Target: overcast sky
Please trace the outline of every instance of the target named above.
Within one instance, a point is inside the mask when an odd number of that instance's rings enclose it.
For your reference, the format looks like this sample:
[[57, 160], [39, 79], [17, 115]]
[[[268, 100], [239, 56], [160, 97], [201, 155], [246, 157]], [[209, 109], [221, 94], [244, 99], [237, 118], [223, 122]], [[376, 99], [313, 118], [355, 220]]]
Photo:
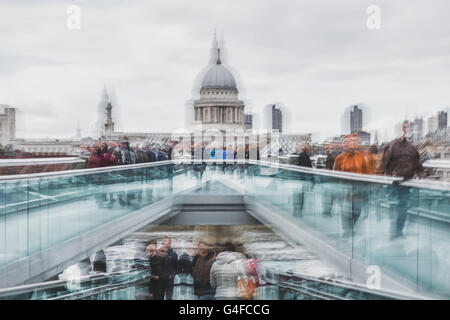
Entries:
[[[0, 104], [9, 104], [19, 109], [17, 123], [18, 137], [69, 137], [74, 135], [78, 121], [83, 133], [87, 133], [96, 120], [98, 104], [104, 84], [115, 92], [116, 107], [113, 111], [120, 130], [169, 132], [184, 125], [186, 101], [191, 98], [194, 81], [199, 73], [208, 63], [213, 32], [217, 27], [219, 37], [224, 32], [227, 56], [225, 61], [237, 78], [240, 96], [246, 103], [246, 110], [259, 114], [267, 103], [282, 102], [286, 108], [286, 132], [314, 133], [321, 137], [341, 133], [341, 115], [348, 106], [361, 102], [372, 111], [366, 130], [379, 129], [380, 138], [392, 136], [392, 128], [406, 116], [425, 115], [450, 107], [450, 2], [446, 0], [415, 1], [347, 0], [284, 1], [266, 0], [172, 0], [26, 1], [0, 1]], [[71, 30], [67, 27], [68, 5], [78, 5], [81, 9], [81, 30]], [[373, 31], [367, 27], [367, 9], [372, 4], [381, 8], [381, 28]]]

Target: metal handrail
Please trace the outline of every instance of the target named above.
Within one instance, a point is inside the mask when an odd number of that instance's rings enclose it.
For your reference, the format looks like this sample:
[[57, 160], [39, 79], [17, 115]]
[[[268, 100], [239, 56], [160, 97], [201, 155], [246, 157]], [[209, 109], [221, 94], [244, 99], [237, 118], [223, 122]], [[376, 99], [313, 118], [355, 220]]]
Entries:
[[[67, 300], [68, 298], [72, 298], [75, 300], [82, 298], [86, 298], [96, 296], [121, 289], [144, 284], [148, 284], [149, 277], [144, 277], [141, 279], [136, 279], [125, 282], [118, 283], [114, 284], [110, 284], [98, 287], [90, 288], [83, 291], [76, 292], [67, 294], [67, 295], [53, 297], [46, 300]], [[194, 284], [176, 283], [175, 282], [174, 287], [184, 286], [182, 287], [192, 287]]]
[[[405, 180], [401, 177], [396, 177], [377, 175], [372, 175], [355, 173], [313, 168], [303, 167], [295, 165], [284, 164], [258, 160], [233, 160], [237, 164], [250, 164], [266, 166], [276, 169], [283, 169], [296, 172], [317, 175], [348, 180], [358, 182], [366, 182], [384, 184], [390, 185], [395, 184], [419, 188], [432, 189], [442, 191], [450, 191], [450, 182], [446, 182], [424, 179], [417, 179]], [[219, 161], [213, 160], [201, 160], [205, 163], [216, 163]], [[232, 160], [227, 161], [223, 159], [223, 164], [233, 164]]]
[[317, 298], [323, 300], [347, 300], [347, 299], [337, 296], [315, 290], [310, 288], [305, 288], [299, 287], [289, 283], [279, 283], [268, 281], [266, 282], [269, 283], [269, 284], [298, 293], [300, 293]]
[[60, 176], [62, 177], [67, 176], [72, 176], [87, 175], [105, 172], [122, 171], [150, 167], [154, 167], [163, 166], [169, 164], [174, 164], [174, 162], [170, 160], [165, 160], [167, 161], [162, 161], [145, 163], [125, 165], [112, 166], [97, 168], [78, 169], [50, 172], [28, 174], [10, 175], [0, 176], [0, 182], [5, 180], [6, 181], [22, 180], [26, 179], [39, 178], [53, 177]]
[[85, 163], [85, 160], [78, 157], [67, 157], [63, 158], [35, 158], [13, 159], [0, 159], [0, 167], [4, 167], [25, 166], [34, 166], [52, 164], [56, 164], [79, 163]]
[[385, 176], [354, 173], [338, 171], [335, 171], [327, 169], [321, 169], [304, 167], [293, 165], [276, 163], [276, 164], [270, 163], [272, 162], [250, 160], [250, 164], [254, 164], [268, 166], [273, 168], [277, 168], [284, 169], [297, 172], [317, 175], [329, 177], [338, 178], [354, 181], [358, 181], [378, 183], [385, 184], [392, 184], [395, 182], [399, 182], [404, 180], [400, 177], [391, 177]]
[[[404, 180], [402, 177], [393, 177], [377, 175], [372, 175], [330, 170], [326, 169], [320, 169], [304, 167], [293, 165], [270, 162], [261, 160], [225, 159], [205, 159], [199, 160], [191, 160], [191, 164], [214, 164], [212, 163], [229, 165], [236, 164], [250, 164], [270, 167], [276, 169], [283, 169], [302, 173], [318, 175], [349, 180], [353, 181], [372, 182], [384, 184], [392, 184], [395, 182], [400, 182]], [[186, 163], [179, 160], [171, 160], [177, 163]]]
[[450, 159], [444, 160], [446, 159], [430, 159], [432, 160], [428, 160], [423, 163], [423, 166], [427, 168], [433, 168], [446, 169], [450, 169]]
[[422, 179], [415, 179], [413, 180], [408, 180], [401, 183], [399, 184], [404, 186], [411, 187], [441, 191], [450, 191], [450, 182], [432, 180]]
[[95, 174], [105, 172], [109, 172], [124, 171], [142, 168], [146, 168], [163, 166], [171, 164], [173, 165], [182, 164], [223, 164], [227, 165], [238, 164], [248, 164], [259, 165], [269, 167], [276, 169], [282, 169], [302, 173], [316, 175], [353, 181], [374, 183], [391, 185], [395, 183], [406, 186], [411, 187], [450, 191], [450, 183], [438, 181], [422, 179], [415, 179], [404, 181], [403, 177], [393, 177], [377, 175], [371, 175], [330, 170], [304, 167], [293, 165], [277, 163], [259, 160], [221, 159], [205, 159], [201, 160], [189, 159], [180, 159], [176, 160], [169, 160], [147, 163], [113, 166], [99, 168], [79, 169], [51, 172], [29, 174], [0, 176], [0, 181], [18, 181], [26, 179], [54, 177], [59, 177], [87, 175]]
[[364, 292], [369, 294], [382, 296], [387, 297], [394, 299], [422, 300], [427, 298], [426, 297], [409, 294], [402, 293], [380, 289], [369, 289], [359, 284], [346, 281], [338, 279], [330, 279], [330, 281], [305, 275], [293, 273], [288, 273], [278, 272], [273, 274], [284, 276], [291, 278], [319, 283], [326, 285], [338, 286], [342, 288]]
[[[63, 285], [69, 282], [68, 280], [55, 280], [53, 281], [49, 281], [30, 284], [11, 287], [5, 288], [0, 288], [0, 296], [9, 294], [20, 293], [24, 291], [29, 291], [37, 289], [49, 289], [58, 286]], [[88, 281], [95, 278], [106, 278], [112, 276], [119, 275], [140, 270], [138, 269], [132, 269], [128, 270], [125, 270], [108, 273], [102, 273], [87, 275], [82, 276], [76, 279], [77, 281], [84, 282]]]
[[80, 291], [72, 292], [68, 293], [64, 295], [53, 297], [46, 300], [62, 300], [73, 297], [77, 298], [78, 297], [84, 298], [101, 294], [106, 292], [113, 291], [123, 288], [134, 286], [139, 284], [148, 282], [148, 277], [144, 276], [141, 278], [128, 280], [124, 282], [112, 283], [85, 289]]
[[114, 284], [109, 284], [102, 286], [90, 288], [82, 291], [67, 294], [62, 296], [58, 296], [47, 299], [48, 300], [76, 300], [81, 298], [85, 298], [95, 296], [109, 292], [118, 290], [147, 283], [149, 279], [144, 277], [143, 279], [136, 279]]

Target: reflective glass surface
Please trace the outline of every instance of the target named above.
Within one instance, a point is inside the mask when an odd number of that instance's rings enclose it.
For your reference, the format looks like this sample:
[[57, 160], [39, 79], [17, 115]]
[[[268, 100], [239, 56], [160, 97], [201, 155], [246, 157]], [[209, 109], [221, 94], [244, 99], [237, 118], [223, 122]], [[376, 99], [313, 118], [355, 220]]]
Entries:
[[448, 273], [450, 266], [450, 212], [449, 208], [450, 194], [447, 186], [443, 185], [441, 190], [414, 187], [414, 182], [408, 184], [367, 182], [330, 176], [304, 173], [286, 169], [254, 165], [249, 169], [245, 183], [246, 193], [258, 202], [267, 203], [278, 209], [272, 213], [282, 215], [292, 223], [306, 228], [344, 254], [366, 266], [376, 265], [383, 272], [415, 289], [420, 293], [429, 294], [433, 296], [450, 297], [450, 277]]
[[0, 192], [0, 266], [43, 250], [118, 218], [163, 199], [173, 194], [190, 188], [198, 184], [198, 180], [191, 176], [186, 168], [181, 165], [166, 164], [157, 166], [109, 171], [103, 171], [99, 173], [78, 173], [70, 175], [58, 175], [54, 176], [2, 181]]

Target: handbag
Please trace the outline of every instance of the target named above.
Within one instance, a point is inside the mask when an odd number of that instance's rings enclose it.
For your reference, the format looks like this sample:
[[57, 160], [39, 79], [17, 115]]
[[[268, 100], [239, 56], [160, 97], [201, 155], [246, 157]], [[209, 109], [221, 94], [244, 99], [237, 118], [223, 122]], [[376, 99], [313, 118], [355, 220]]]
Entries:
[[256, 287], [255, 283], [254, 283], [253, 279], [249, 279], [248, 282], [244, 281], [240, 276], [237, 280], [238, 297], [243, 298], [249, 300], [253, 298], [253, 294]]

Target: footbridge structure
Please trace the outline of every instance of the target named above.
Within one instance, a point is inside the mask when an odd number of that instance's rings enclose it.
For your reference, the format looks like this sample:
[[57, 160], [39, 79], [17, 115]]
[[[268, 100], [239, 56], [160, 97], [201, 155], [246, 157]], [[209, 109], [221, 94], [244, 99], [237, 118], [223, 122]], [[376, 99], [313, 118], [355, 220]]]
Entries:
[[[450, 266], [450, 184], [442, 182], [419, 180], [405, 182], [400, 178], [356, 174], [306, 168], [260, 161], [231, 161], [221, 163], [210, 161], [196, 163], [169, 161], [95, 169], [75, 170], [41, 174], [0, 177], [0, 295], [16, 288], [30, 288], [60, 273], [66, 268], [147, 225], [242, 225], [263, 224], [268, 226], [288, 242], [302, 244], [340, 270], [353, 285], [380, 290], [392, 295], [422, 298], [450, 298], [450, 277], [447, 272]], [[302, 283], [308, 283], [305, 277], [290, 275]], [[285, 286], [295, 291], [295, 285], [289, 282]]]

